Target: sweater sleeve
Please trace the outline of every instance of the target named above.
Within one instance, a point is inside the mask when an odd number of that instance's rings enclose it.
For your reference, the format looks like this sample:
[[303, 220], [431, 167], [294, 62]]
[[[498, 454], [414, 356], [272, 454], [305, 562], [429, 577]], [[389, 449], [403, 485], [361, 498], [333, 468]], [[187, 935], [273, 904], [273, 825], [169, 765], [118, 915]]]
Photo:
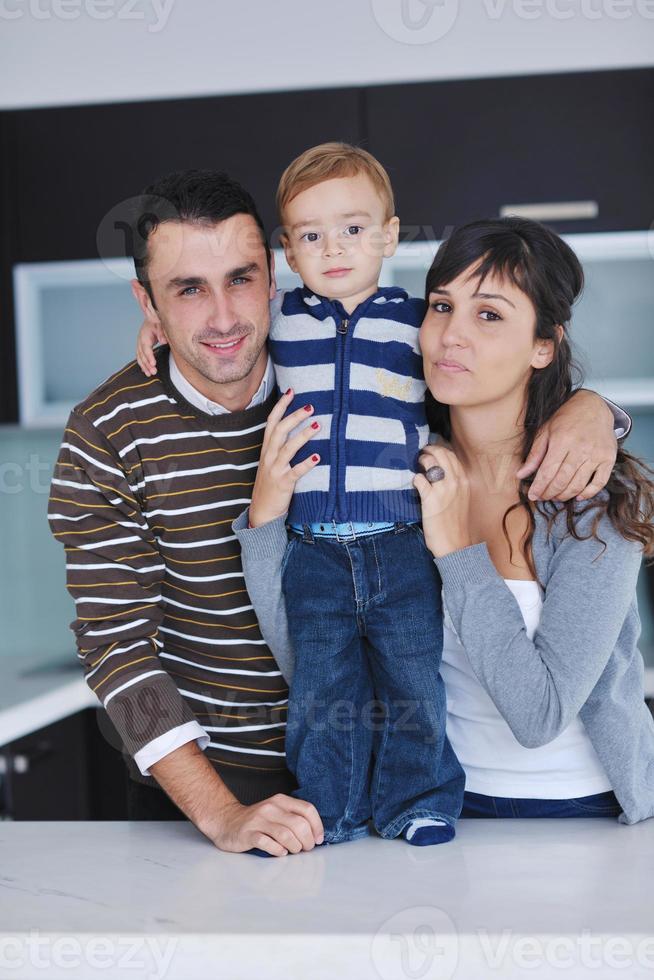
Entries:
[[[435, 560], [443, 580], [445, 601], [456, 630], [475, 673], [521, 745], [532, 749], [549, 743], [566, 729], [582, 708], [602, 674], [615, 647], [628, 612], [635, 599], [636, 584], [642, 557], [642, 547], [620, 536], [605, 515], [598, 527], [598, 535], [606, 544], [606, 551], [597, 539], [578, 540], [569, 535], [561, 539], [552, 558], [540, 621], [532, 642], [527, 636], [525, 624], [517, 601], [493, 565], [486, 544], [476, 544]], [[588, 534], [593, 516], [590, 511], [576, 523], [579, 535]]]
[[66, 556], [67, 587], [76, 605], [76, 619], [71, 623], [86, 681], [102, 703], [122, 739], [126, 750], [133, 756], [151, 741], [196, 718], [158, 657], [158, 651], [162, 644], [157, 635], [165, 611], [161, 589], [166, 568], [156, 540], [143, 515], [136, 489], [130, 485], [120, 459], [110, 442], [80, 413], [74, 410], [68, 421], [52, 481], [48, 517], [53, 536], [64, 545]]
[[294, 656], [291, 645], [281, 583], [283, 560], [288, 543], [284, 516], [254, 528], [248, 528], [249, 509], [245, 509], [231, 525], [241, 545], [241, 559], [247, 590], [258, 620], [261, 633], [276, 660], [286, 682], [290, 685], [294, 667]]

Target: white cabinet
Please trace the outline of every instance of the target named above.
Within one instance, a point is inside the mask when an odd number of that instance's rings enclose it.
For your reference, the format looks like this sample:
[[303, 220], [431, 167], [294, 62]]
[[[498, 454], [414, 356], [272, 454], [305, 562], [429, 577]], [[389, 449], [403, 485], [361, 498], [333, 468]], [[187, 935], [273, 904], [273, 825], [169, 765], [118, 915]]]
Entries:
[[[136, 337], [142, 316], [128, 285], [134, 274], [131, 260], [118, 260], [23, 264], [14, 268], [16, 307], [20, 419], [23, 426], [63, 426], [71, 407], [112, 373], [134, 358]], [[654, 406], [654, 232], [628, 232], [571, 235], [566, 238], [584, 264], [588, 284], [575, 310], [570, 334], [586, 375], [586, 383], [627, 409]], [[415, 295], [423, 295], [426, 272], [438, 246], [438, 241], [401, 245], [396, 255], [384, 263], [382, 284], [399, 284]], [[282, 250], [274, 250], [279, 288], [292, 288], [300, 282], [287, 266]]]
[[[577, 360], [584, 371], [585, 386], [597, 390], [627, 410], [654, 406], [654, 231], [582, 234], [564, 236], [583, 264], [586, 281], [585, 289], [574, 309], [570, 335]], [[401, 246], [393, 259], [385, 263], [383, 283], [401, 285], [414, 295], [423, 295], [426, 273], [438, 247], [439, 242], [421, 242]]]

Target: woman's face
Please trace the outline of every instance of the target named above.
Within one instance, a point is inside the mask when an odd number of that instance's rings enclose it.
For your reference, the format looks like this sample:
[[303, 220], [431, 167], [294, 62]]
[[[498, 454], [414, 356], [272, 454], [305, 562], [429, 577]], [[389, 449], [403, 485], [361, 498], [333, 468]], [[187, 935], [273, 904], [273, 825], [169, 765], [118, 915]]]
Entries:
[[458, 278], [429, 294], [427, 312], [419, 332], [426, 383], [436, 400], [447, 405], [478, 405], [495, 402], [514, 393], [524, 393], [533, 369], [549, 365], [553, 355], [553, 342], [535, 338], [536, 311], [529, 297], [508, 280], [489, 274], [482, 283], [474, 274], [476, 263], [461, 273]]

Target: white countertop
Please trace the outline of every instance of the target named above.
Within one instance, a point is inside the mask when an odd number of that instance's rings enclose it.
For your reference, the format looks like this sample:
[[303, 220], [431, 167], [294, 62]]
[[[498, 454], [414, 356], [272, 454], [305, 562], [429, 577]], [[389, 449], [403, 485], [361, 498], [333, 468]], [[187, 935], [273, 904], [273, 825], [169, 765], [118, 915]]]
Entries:
[[0, 977], [58, 980], [125, 977], [176, 980], [395, 980], [484, 980], [486, 976], [556, 978], [651, 977], [654, 966], [654, 819], [629, 828], [609, 819], [575, 820], [461, 820], [454, 842], [424, 849], [375, 837], [274, 860], [217, 851], [190, 823], [0, 823]]

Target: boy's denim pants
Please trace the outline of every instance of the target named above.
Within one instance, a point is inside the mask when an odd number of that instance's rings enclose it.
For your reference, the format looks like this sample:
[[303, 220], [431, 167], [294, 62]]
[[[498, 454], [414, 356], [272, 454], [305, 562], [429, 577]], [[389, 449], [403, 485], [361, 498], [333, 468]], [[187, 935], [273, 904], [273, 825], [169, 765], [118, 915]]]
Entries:
[[323, 821], [326, 842], [334, 843], [366, 836], [370, 817], [381, 837], [395, 838], [412, 818], [432, 817], [453, 826], [462, 808], [465, 775], [445, 734], [446, 712], [444, 685], [440, 675], [443, 635], [440, 577], [418, 524], [397, 524], [389, 531], [344, 539], [314, 536], [308, 524], [301, 535], [289, 529], [289, 543], [282, 564], [282, 583], [296, 668], [290, 694], [286, 740], [287, 763], [299, 785], [292, 795], [313, 802]]

